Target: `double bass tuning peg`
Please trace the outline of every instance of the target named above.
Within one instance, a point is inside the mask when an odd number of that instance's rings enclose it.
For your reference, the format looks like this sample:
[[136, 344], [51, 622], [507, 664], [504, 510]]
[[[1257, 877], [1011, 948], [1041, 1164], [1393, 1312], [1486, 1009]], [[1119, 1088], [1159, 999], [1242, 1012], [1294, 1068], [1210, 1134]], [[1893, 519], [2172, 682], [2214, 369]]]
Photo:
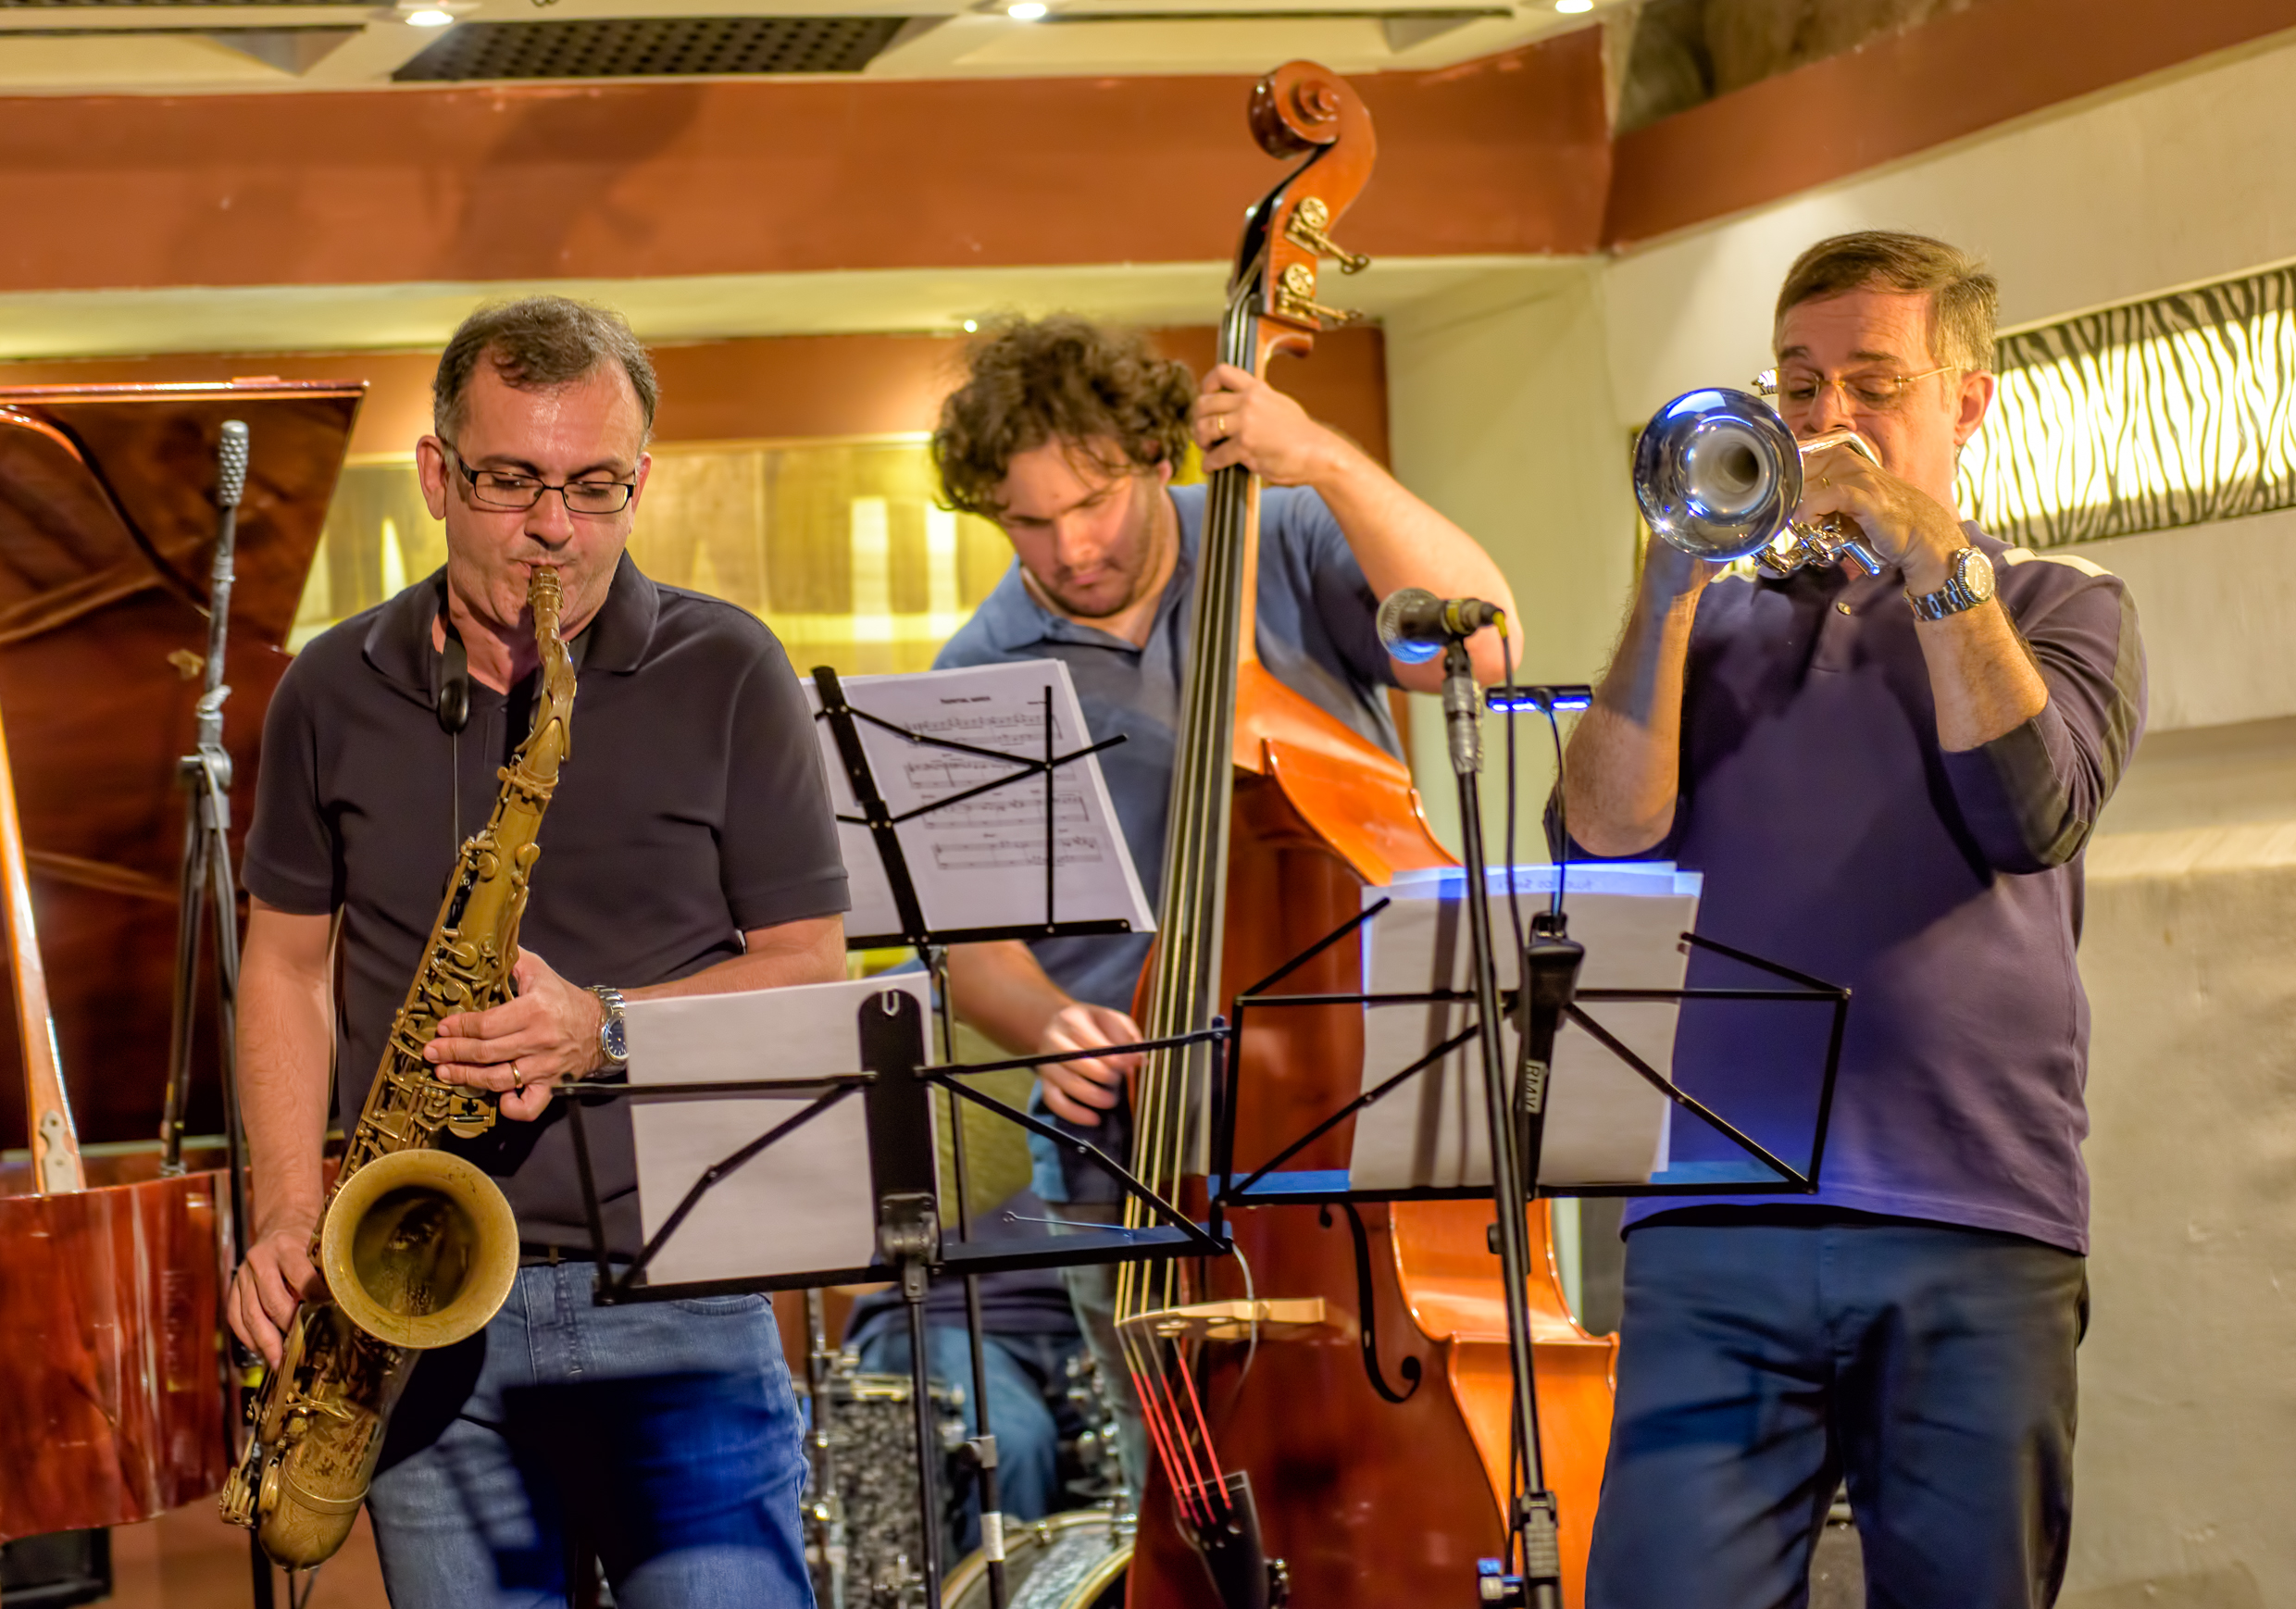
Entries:
[[1357, 311], [1329, 306], [1316, 301], [1316, 279], [1314, 268], [1304, 263], [1293, 263], [1285, 269], [1277, 285], [1276, 312], [1280, 317], [1328, 327], [1342, 326], [1359, 321], [1365, 315]]
[[1351, 275], [1362, 271], [1371, 260], [1366, 256], [1346, 251], [1328, 232], [1331, 220], [1328, 206], [1320, 197], [1311, 195], [1303, 199], [1293, 210], [1285, 227], [1285, 236], [1294, 243], [1321, 256], [1327, 256], [1336, 259], [1343, 273]]

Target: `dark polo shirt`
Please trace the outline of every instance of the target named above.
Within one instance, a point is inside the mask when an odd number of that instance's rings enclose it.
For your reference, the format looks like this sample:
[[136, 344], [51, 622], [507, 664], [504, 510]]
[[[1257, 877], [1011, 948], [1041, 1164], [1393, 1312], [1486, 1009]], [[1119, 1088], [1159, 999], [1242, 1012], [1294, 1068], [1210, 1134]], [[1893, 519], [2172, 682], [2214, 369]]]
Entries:
[[[2076, 961], [2083, 901], [2082, 851], [2137, 742], [2145, 714], [2143, 662], [2133, 606], [2120, 580], [2081, 558], [2010, 549], [1970, 524], [1965, 533], [1994, 561], [2001, 601], [2028, 647], [2049, 693], [2042, 713], [1978, 750], [1941, 751], [1928, 669], [1900, 577], [1806, 569], [1784, 580], [1722, 580], [1701, 598], [1692, 630], [1683, 709], [1680, 795], [1670, 838], [1637, 858], [1667, 858], [1703, 874], [1700, 932], [1853, 990], [1816, 1205], [2014, 1233], [2078, 1253], [2087, 1250], [2088, 1188], [2081, 1155], [2089, 1012]], [[1825, 1040], [1823, 1015], [1806, 1008], [1697, 1001], [1681, 1012], [1673, 1069], [1678, 1081], [1790, 1160], [1806, 1159]], [[1677, 1177], [1751, 1179], [1759, 1170], [1699, 1120], [1678, 1109], [1671, 1136]], [[1766, 1210], [1810, 1197], [1716, 1196], [1638, 1201], [1628, 1223], [1686, 1207]], [[1708, 952], [1692, 953], [1691, 985], [1741, 987], [1767, 981]]]
[[[574, 983], [638, 987], [683, 977], [742, 953], [743, 931], [844, 911], [847, 888], [809, 713], [781, 645], [757, 618], [720, 600], [655, 584], [624, 555], [603, 608], [574, 643], [580, 668], [568, 756], [543, 826], [519, 942]], [[430, 646], [443, 579], [438, 574], [322, 634], [295, 657], [269, 707], [243, 880], [253, 894], [291, 914], [343, 916], [337, 1034], [337, 1107], [346, 1131], [361, 1110], [393, 1017], [420, 963], [462, 836], [479, 831], [493, 811], [505, 765], [530, 726], [534, 677], [503, 696], [473, 681], [468, 725], [457, 740], [442, 731], [434, 712], [440, 658]], [[504, 1122], [462, 1150], [501, 1179], [529, 1243], [586, 1245], [588, 1234], [563, 1102], [534, 1123]], [[611, 1240], [625, 1252], [641, 1241], [628, 1107], [616, 1104], [593, 1114], [593, 1152]]]

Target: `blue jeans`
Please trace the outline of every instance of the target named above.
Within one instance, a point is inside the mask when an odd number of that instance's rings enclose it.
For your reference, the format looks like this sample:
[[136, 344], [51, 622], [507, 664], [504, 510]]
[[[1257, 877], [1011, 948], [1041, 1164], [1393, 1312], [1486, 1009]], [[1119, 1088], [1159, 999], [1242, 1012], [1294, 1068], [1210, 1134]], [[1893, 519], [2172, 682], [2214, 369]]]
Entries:
[[594, 1307], [588, 1265], [524, 1267], [500, 1314], [478, 1337], [423, 1357], [393, 1418], [368, 1504], [393, 1609], [560, 1605], [568, 1602], [569, 1556], [598, 1558], [623, 1609], [812, 1609], [800, 1531], [801, 1426], [770, 1308], [763, 1297], [741, 1296]]
[[[984, 1334], [984, 1354], [991, 1427], [997, 1442], [1000, 1506], [1008, 1518], [1029, 1521], [1046, 1516], [1062, 1505], [1058, 1464], [1060, 1423], [1053, 1400], [1065, 1393], [1067, 1359], [1082, 1350], [1081, 1341], [1072, 1336], [1008, 1335]], [[927, 1332], [929, 1374], [937, 1381], [964, 1391], [963, 1416], [967, 1435], [978, 1435], [968, 1331], [961, 1327], [929, 1325]], [[906, 1320], [880, 1328], [863, 1339], [858, 1349], [861, 1368], [871, 1373], [907, 1374], [912, 1364]], [[978, 1548], [980, 1507], [977, 1483], [968, 1497], [963, 1527], [955, 1540], [955, 1557]]]
[[2053, 1602], [2066, 1565], [2076, 1401], [2075, 1350], [2086, 1312], [2084, 1261], [2076, 1254], [2009, 1234], [1883, 1219], [1793, 1224], [1645, 1225], [1628, 1234], [1616, 1416], [1589, 1568], [1589, 1609], [1767, 1609], [1806, 1602], [1811, 1547], [1838, 1485], [1845, 1479], [1860, 1535], [1871, 1609], [2039, 1609]]

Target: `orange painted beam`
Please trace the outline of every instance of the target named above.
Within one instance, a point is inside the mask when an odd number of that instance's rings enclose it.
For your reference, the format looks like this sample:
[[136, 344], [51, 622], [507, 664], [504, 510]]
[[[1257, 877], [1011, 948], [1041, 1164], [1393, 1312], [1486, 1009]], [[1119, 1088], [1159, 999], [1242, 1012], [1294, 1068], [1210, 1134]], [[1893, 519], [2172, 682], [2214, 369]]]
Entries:
[[1740, 90], [1619, 138], [1603, 239], [1611, 246], [1625, 246], [1782, 199], [2136, 78], [2296, 27], [2296, 4], [2283, 0], [1982, 0], [1968, 8]]
[[[0, 291], [183, 285], [356, 283], [1220, 259], [1232, 253], [1242, 209], [1281, 174], [1247, 134], [1242, 76], [985, 81], [527, 85], [299, 94], [0, 99], [0, 215], [19, 221], [0, 238]], [[1379, 126], [1382, 164], [1349, 221], [1353, 245], [1373, 253], [1581, 253], [1596, 246], [1609, 166], [1598, 31], [1587, 31], [1441, 71], [1369, 75], [1359, 85]]]
[[[743, 339], [658, 346], [652, 351], [662, 385], [656, 440], [667, 443], [890, 435], [930, 430], [960, 369], [963, 340], [954, 337], [856, 334]], [[365, 381], [368, 388], [349, 448], [353, 455], [406, 455], [429, 426], [435, 353], [345, 353], [241, 355], [181, 355], [148, 357], [0, 363], [0, 386], [206, 381], [245, 377]], [[1271, 381], [1298, 398], [1310, 413], [1349, 434], [1382, 463], [1388, 460], [1388, 427], [1383, 336], [1375, 326], [1329, 331], [1307, 360], [1277, 359]], [[1208, 325], [1153, 331], [1157, 346], [1201, 374], [1213, 363], [1216, 335]]]

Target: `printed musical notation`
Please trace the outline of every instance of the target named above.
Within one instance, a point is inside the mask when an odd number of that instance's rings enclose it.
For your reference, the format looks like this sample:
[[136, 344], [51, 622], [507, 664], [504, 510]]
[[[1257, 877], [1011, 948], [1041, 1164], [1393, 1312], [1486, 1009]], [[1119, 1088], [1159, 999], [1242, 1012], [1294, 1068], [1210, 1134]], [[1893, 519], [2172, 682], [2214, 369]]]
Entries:
[[[1119, 920], [1142, 932], [1154, 925], [1095, 756], [1069, 760], [1050, 771], [1050, 799], [1044, 757], [1061, 758], [1092, 744], [1064, 663], [1041, 661], [894, 676], [849, 678], [842, 682], [850, 706], [902, 731], [864, 720], [859, 728], [872, 776], [892, 818], [928, 928], [940, 933], [1059, 922]], [[878, 847], [867, 827], [841, 819], [840, 833], [854, 901], [846, 929], [855, 936], [898, 933], [902, 923]], [[816, 722], [839, 817], [862, 814], [828, 722]], [[805, 691], [818, 709], [817, 692], [809, 680]]]

